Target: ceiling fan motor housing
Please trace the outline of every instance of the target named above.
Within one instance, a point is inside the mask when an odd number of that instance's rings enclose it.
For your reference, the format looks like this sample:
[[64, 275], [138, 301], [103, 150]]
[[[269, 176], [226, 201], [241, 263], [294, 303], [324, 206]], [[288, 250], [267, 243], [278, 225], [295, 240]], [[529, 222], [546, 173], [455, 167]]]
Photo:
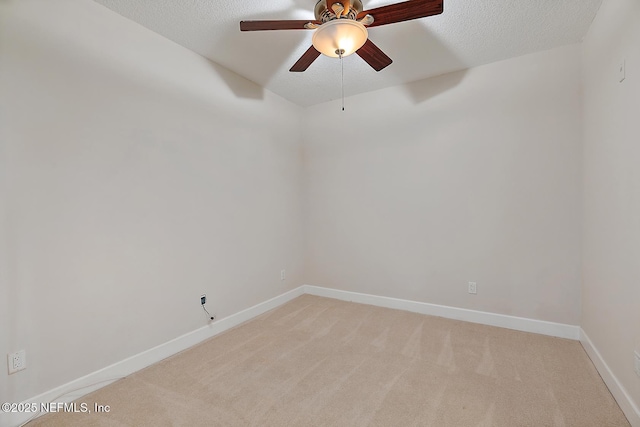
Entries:
[[[319, 0], [316, 4], [314, 11], [315, 17], [317, 21], [321, 21], [323, 23], [333, 20], [338, 19], [337, 15], [332, 10], [327, 7], [326, 0]], [[356, 20], [359, 13], [363, 10], [363, 6], [361, 0], [350, 0], [350, 7], [348, 13], [341, 19], [348, 18], [346, 19]]]

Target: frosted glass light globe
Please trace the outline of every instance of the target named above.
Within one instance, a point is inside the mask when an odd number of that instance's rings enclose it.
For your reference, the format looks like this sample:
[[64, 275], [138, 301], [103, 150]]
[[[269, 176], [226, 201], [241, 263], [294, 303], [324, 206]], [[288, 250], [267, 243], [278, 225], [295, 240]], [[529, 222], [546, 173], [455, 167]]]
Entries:
[[338, 51], [343, 50], [342, 57], [347, 56], [352, 54], [363, 46], [368, 37], [368, 31], [364, 25], [356, 21], [349, 19], [334, 19], [323, 24], [317, 28], [312, 37], [312, 44], [318, 51], [327, 56], [332, 57], [339, 57]]

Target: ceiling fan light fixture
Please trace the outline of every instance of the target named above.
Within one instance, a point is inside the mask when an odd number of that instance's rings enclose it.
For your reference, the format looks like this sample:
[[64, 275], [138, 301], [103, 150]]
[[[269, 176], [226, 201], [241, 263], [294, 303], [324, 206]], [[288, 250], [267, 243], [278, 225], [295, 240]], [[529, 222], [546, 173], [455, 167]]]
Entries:
[[339, 57], [342, 50], [342, 57], [347, 56], [352, 54], [362, 47], [365, 43], [368, 37], [368, 32], [366, 28], [362, 23], [349, 19], [334, 19], [323, 24], [316, 29], [312, 38], [312, 45], [321, 53], [330, 57]]

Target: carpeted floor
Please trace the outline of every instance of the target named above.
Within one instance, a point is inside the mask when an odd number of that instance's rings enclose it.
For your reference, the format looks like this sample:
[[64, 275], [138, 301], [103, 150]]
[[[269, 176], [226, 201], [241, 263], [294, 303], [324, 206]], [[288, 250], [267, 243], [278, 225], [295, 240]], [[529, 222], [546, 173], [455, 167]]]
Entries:
[[95, 403], [111, 406], [110, 413], [62, 413], [46, 415], [31, 422], [28, 426], [161, 426], [166, 425], [201, 426], [433, 426], [437, 427], [542, 426], [630, 426], [579, 342], [324, 298], [304, 295], [262, 316], [80, 399], [92, 409]]

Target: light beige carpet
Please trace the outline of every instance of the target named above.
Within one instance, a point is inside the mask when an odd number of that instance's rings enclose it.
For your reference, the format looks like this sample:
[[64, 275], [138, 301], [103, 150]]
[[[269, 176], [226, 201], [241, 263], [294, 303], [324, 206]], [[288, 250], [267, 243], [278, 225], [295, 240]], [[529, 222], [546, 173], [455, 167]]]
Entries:
[[92, 408], [94, 403], [111, 406], [108, 414], [59, 413], [46, 415], [31, 422], [29, 426], [293, 426], [433, 426], [439, 427], [540, 426], [629, 426], [627, 421], [581, 346], [579, 342], [312, 296], [304, 295], [262, 316], [80, 399]]

